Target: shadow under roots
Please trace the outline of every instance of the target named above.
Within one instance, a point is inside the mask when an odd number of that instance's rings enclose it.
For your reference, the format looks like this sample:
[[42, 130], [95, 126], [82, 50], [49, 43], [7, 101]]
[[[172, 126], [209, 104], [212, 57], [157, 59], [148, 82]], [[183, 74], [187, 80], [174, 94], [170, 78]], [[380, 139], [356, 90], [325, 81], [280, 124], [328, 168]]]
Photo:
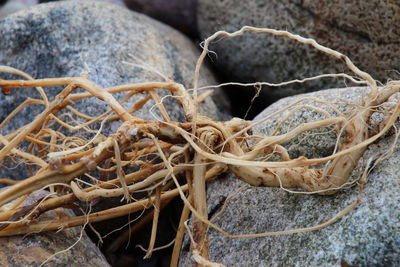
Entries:
[[[148, 249], [152, 226], [152, 216], [146, 216], [152, 211], [138, 212], [124, 217], [91, 224], [98, 233], [95, 233], [91, 227], [86, 227], [86, 231], [88, 235], [94, 243], [98, 244], [111, 266], [116, 267], [122, 267], [127, 266], [132, 267], [158, 267], [169, 266], [173, 245], [172, 241], [175, 237], [183, 205], [181, 198], [175, 198], [163, 208], [161, 210], [158, 224], [156, 240], [152, 256], [148, 259], [143, 259], [146, 253], [139, 246]], [[172, 245], [159, 250], [156, 249], [168, 244]], [[99, 233], [102, 238], [103, 244], [99, 239]], [[111, 201], [121, 201], [116, 198]], [[104, 199], [104, 201], [110, 201], [110, 199]], [[127, 225], [130, 220], [131, 225]], [[133, 234], [129, 235], [130, 230]], [[119, 228], [121, 229], [114, 231]]]
[[[279, 99], [278, 97], [270, 97], [266, 96], [265, 90], [270, 90], [264, 86], [261, 89], [261, 91], [253, 86], [248, 86], [246, 87], [234, 85], [227, 86], [223, 86], [222, 90], [224, 94], [228, 99], [229, 104], [230, 108], [228, 112], [234, 117], [243, 118], [241, 119], [251, 120], [260, 113], [266, 108], [273, 103]], [[219, 84], [227, 82], [231, 82], [235, 80], [235, 77], [232, 77], [218, 70], [208, 58], [205, 59], [207, 67], [212, 69], [212, 71], [216, 76], [218, 80], [217, 83]]]
[[228, 97], [232, 107], [231, 112], [232, 116], [244, 119], [251, 120], [266, 108], [270, 105], [276, 101], [273, 99], [267, 99], [260, 97], [255, 97], [258, 91], [253, 87], [244, 87], [231, 85], [223, 88], [224, 92]]

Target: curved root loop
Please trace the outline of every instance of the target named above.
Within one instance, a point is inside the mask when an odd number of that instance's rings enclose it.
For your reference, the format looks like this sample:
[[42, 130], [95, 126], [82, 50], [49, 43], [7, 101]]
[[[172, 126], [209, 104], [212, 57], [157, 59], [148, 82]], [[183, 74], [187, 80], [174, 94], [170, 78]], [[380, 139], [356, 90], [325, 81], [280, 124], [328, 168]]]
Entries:
[[[0, 123], [0, 129], [10, 122], [21, 110], [30, 105], [44, 105], [44, 110], [29, 123], [4, 136], [0, 134], [0, 161], [22, 162], [29, 166], [32, 175], [0, 192], [0, 219], [2, 224], [0, 236], [4, 236], [71, 227], [109, 219], [146, 209], [152, 209], [153, 222], [151, 238], [146, 257], [150, 257], [155, 248], [157, 224], [160, 211], [173, 197], [180, 196], [185, 204], [175, 244], [171, 266], [177, 266], [185, 223], [191, 211], [194, 217], [189, 232], [192, 243], [192, 255], [198, 266], [223, 266], [208, 260], [208, 232], [209, 226], [231, 238], [246, 238], [296, 233], [321, 229], [349, 213], [360, 202], [362, 186], [366, 181], [367, 170], [360, 181], [360, 195], [354, 202], [330, 220], [317, 226], [269, 233], [233, 235], [226, 232], [208, 219], [206, 197], [206, 183], [228, 169], [249, 185], [301, 189], [314, 193], [332, 194], [348, 183], [348, 179], [368, 145], [380, 138], [394, 125], [400, 114], [398, 103], [381, 131], [370, 137], [368, 121], [374, 109], [400, 90], [400, 82], [394, 81], [379, 89], [372, 77], [355, 66], [347, 56], [319, 44], [314, 40], [283, 31], [245, 26], [238, 31], [231, 33], [220, 31], [205, 40], [203, 49], [195, 68], [193, 95], [189, 95], [183, 85], [168, 81], [124, 85], [104, 89], [88, 80], [86, 76], [61, 78], [35, 79], [24, 73], [9, 67], [0, 66], [0, 71], [19, 75], [27, 80], [0, 80], [0, 86], [6, 94], [20, 87], [36, 87], [42, 99], [28, 99]], [[236, 37], [247, 31], [284, 36], [310, 46], [343, 61], [358, 78], [354, 78], [346, 74], [328, 74], [276, 84], [272, 86], [284, 85], [328, 77], [344, 77], [358, 84], [363, 83], [369, 85], [371, 92], [352, 114], [345, 115], [331, 103], [315, 100], [332, 110], [336, 117], [322, 108], [302, 104], [301, 100], [272, 115], [276, 115], [290, 108], [290, 116], [302, 108], [313, 110], [327, 119], [306, 123], [280, 135], [275, 134], [286, 119], [281, 122], [270, 137], [252, 136], [252, 127], [264, 121], [250, 122], [236, 118], [224, 122], [220, 122], [198, 114], [198, 105], [209, 93], [198, 97], [200, 69], [211, 42], [219, 37]], [[120, 197], [128, 202], [87, 215], [42, 222], [33, 220], [28, 208], [21, 206], [20, 200], [8, 209], [4, 205], [44, 187], [51, 187], [58, 195], [44, 200], [35, 206], [35, 217], [47, 211], [72, 206], [77, 202], [93, 201], [99, 198]], [[284, 146], [305, 132], [326, 127], [335, 128], [337, 135], [337, 146], [332, 154], [323, 158], [309, 159], [304, 157], [292, 158]], [[73, 106], [74, 101], [94, 97], [102, 101], [111, 109], [97, 117], [88, 116]], [[162, 90], [172, 95], [183, 110], [186, 122], [174, 122], [163, 104], [165, 98], [158, 95], [157, 90]], [[164, 120], [146, 120], [135, 117], [133, 113], [152, 100]], [[101, 134], [104, 124], [117, 120], [123, 123], [115, 133], [105, 137]], [[65, 86], [63, 90], [50, 102], [42, 87]], [[122, 105], [139, 93], [147, 94], [128, 110]], [[116, 100], [115, 93], [127, 92], [123, 100]], [[78, 88], [85, 89], [85, 93], [73, 93]], [[96, 134], [88, 141], [84, 136]], [[0, 180], [6, 183], [10, 182], [7, 177]], [[280, 159], [272, 161], [265, 160], [271, 158]]]

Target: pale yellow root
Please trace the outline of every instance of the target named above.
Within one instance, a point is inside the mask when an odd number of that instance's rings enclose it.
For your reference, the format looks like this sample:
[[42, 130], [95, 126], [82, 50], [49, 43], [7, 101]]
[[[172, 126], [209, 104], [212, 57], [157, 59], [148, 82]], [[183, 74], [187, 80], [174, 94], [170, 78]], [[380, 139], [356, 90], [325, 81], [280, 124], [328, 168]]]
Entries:
[[[191, 239], [193, 258], [198, 266], [223, 266], [208, 260], [208, 226], [231, 238], [247, 238], [287, 234], [318, 230], [333, 223], [353, 210], [361, 200], [362, 186], [366, 181], [367, 167], [360, 182], [360, 193], [356, 200], [331, 219], [315, 226], [283, 231], [252, 234], [232, 235], [208, 220], [206, 197], [206, 181], [226, 170], [227, 166], [242, 180], [252, 185], [288, 188], [299, 188], [325, 194], [334, 192], [344, 185], [368, 145], [384, 135], [393, 125], [400, 114], [400, 105], [397, 105], [381, 130], [373, 136], [369, 136], [367, 123], [372, 111], [400, 89], [400, 82], [393, 82], [380, 89], [370, 75], [357, 68], [347, 56], [319, 44], [315, 41], [284, 31], [246, 26], [232, 34], [221, 30], [205, 40], [203, 50], [196, 65], [194, 81], [193, 96], [182, 85], [168, 81], [124, 85], [104, 89], [91, 82], [85, 77], [42, 79], [34, 80], [29, 76], [14, 69], [0, 66], [0, 71], [8, 72], [23, 76], [29, 80], [8, 81], [0, 79], [0, 86], [6, 93], [17, 87], [38, 87], [42, 100], [27, 100], [12, 113], [0, 125], [0, 129], [27, 105], [36, 104], [44, 105], [45, 109], [30, 123], [5, 136], [0, 136], [0, 161], [6, 158], [18, 158], [41, 167], [34, 175], [0, 192], [0, 206], [43, 187], [51, 186], [55, 194], [59, 185], [64, 189], [57, 191], [61, 196], [43, 200], [27, 210], [17, 205], [0, 213], [4, 229], [0, 229], [0, 236], [4, 236], [52, 230], [106, 220], [149, 208], [154, 207], [152, 232], [146, 257], [150, 257], [154, 250], [159, 213], [162, 206], [178, 194], [184, 202], [184, 208], [170, 266], [177, 266], [183, 233], [183, 226], [191, 211], [193, 216], [192, 228], [189, 233]], [[344, 77], [358, 84], [367, 84], [372, 91], [352, 115], [344, 115], [330, 103], [312, 99], [330, 108], [332, 113], [307, 105], [295, 106], [305, 100], [300, 100], [269, 116], [274, 116], [290, 108], [288, 117], [301, 108], [311, 109], [327, 118], [322, 120], [306, 123], [283, 134], [277, 135], [281, 122], [270, 137], [251, 136], [251, 128], [268, 118], [252, 123], [237, 118], [222, 123], [198, 114], [198, 105], [210, 92], [198, 97], [199, 88], [198, 84], [201, 66], [207, 53], [210, 42], [221, 36], [234, 38], [247, 31], [284, 36], [305, 44], [343, 61], [358, 78], [343, 74], [327, 74], [275, 84], [255, 82], [254, 86], [275, 86], [306, 82], [320, 78]], [[333, 125], [338, 135], [338, 144], [331, 156], [313, 159], [302, 157], [291, 159], [283, 145], [305, 132]], [[112, 197], [121, 196], [133, 202], [90, 214], [41, 222], [33, 220], [45, 211], [73, 204], [75, 200], [90, 201], [100, 197]], [[72, 102], [89, 97], [95, 97], [105, 102], [111, 110], [96, 117], [87, 116], [70, 106]], [[183, 109], [186, 122], [173, 122], [163, 104], [163, 99], [156, 92], [157, 87], [169, 91]], [[150, 121], [134, 117], [131, 113], [140, 109], [150, 98], [154, 100], [162, 118]], [[114, 135], [99, 138], [104, 122], [119, 120], [123, 122]], [[96, 136], [89, 141], [79, 136], [67, 136], [58, 132], [56, 127], [64, 127], [72, 131], [83, 130], [86, 134], [96, 132]], [[67, 86], [50, 104], [41, 86]], [[134, 95], [145, 92], [147, 95], [127, 110], [121, 104]], [[138, 191], [155, 192], [147, 199], [134, 200], [131, 194]], [[93, 170], [100, 172], [100, 178], [115, 173], [117, 178], [110, 181], [101, 181], [94, 177]], [[279, 155], [280, 161], [271, 162], [260, 160], [275, 153]], [[176, 176], [181, 173], [186, 173], [187, 183], [182, 186]], [[117, 101], [112, 93], [128, 92], [122, 101]], [[89, 128], [93, 123], [101, 121], [100, 130], [95, 131]], [[30, 144], [26, 152], [18, 146], [24, 141]], [[83, 88], [88, 92], [72, 94], [76, 88]], [[144, 169], [129, 173], [130, 165]], [[312, 169], [316, 164], [325, 164], [324, 168]], [[58, 112], [65, 109], [70, 112], [55, 116]], [[89, 182], [78, 178], [83, 175], [89, 178]], [[79, 183], [89, 187], [80, 188]], [[42, 159], [49, 158], [48, 164]], [[144, 69], [154, 70], [144, 65]]]

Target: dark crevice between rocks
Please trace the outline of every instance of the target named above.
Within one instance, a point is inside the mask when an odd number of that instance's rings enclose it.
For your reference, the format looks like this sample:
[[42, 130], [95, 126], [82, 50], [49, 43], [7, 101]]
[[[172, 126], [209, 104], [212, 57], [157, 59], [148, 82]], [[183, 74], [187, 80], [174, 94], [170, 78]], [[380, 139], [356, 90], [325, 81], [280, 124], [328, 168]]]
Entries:
[[[230, 104], [230, 108], [229, 112], [232, 116], [240, 118], [244, 118], [247, 111], [247, 115], [246, 119], [251, 120], [268, 106], [278, 99], [271, 99], [271, 101], [266, 101], [260, 97], [255, 98], [253, 102], [252, 101], [257, 92], [256, 88], [250, 86], [246, 87], [231, 85], [222, 87], [222, 90], [225, 96], [227, 97]], [[214, 73], [218, 80], [217, 83], [237, 82], [241, 81], [235, 81], [234, 78], [222, 72], [211, 62], [209, 58], [205, 58], [205, 63], [210, 70]], [[261, 90], [268, 90], [264, 85]]]
[[[165, 267], [169, 266], [171, 254], [172, 254], [173, 244], [169, 247], [164, 249], [154, 251], [150, 259], [143, 259], [146, 253], [137, 246], [140, 245], [144, 248], [147, 249], [150, 238], [152, 225], [152, 220], [141, 228], [125, 242], [121, 243], [117, 249], [110, 249], [110, 247], [119, 236], [135, 225], [137, 221], [133, 221], [139, 216], [144, 217], [146, 212], [141, 215], [142, 211], [126, 216], [110, 220], [91, 224], [102, 237], [118, 228], [122, 228], [103, 238], [103, 243], [101, 243], [96, 233], [89, 227], [86, 228], [86, 232], [93, 242], [98, 245], [105, 256], [110, 265], [114, 267], [122, 267], [126, 266], [133, 267]], [[183, 204], [179, 197], [170, 202], [167, 206], [162, 209], [159, 219], [155, 248], [169, 244], [175, 237]], [[128, 221], [132, 221], [130, 226], [126, 225]], [[103, 201], [109, 201], [108, 198]]]
[[227, 197], [225, 196], [220, 196], [220, 198], [219, 198], [217, 203], [215, 203], [215, 204], [211, 209], [208, 214], [208, 218], [211, 218], [220, 211], [223, 206], [225, 201], [226, 201]]
[[176, 29], [180, 31], [192, 39], [198, 38], [198, 32], [196, 15], [197, 11], [197, 0], [172, 0], [168, 1], [162, 0], [138, 0], [132, 1], [128, 0], [124, 0], [124, 2], [128, 8], [135, 11], [140, 13], [145, 14], [157, 20], [167, 24]]

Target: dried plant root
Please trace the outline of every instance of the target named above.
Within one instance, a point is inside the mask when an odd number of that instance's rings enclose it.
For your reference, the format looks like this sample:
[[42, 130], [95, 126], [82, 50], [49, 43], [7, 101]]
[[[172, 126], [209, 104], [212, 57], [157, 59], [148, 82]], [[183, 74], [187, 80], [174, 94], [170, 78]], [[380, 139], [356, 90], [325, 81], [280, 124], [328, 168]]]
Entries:
[[[22, 110], [32, 104], [44, 106], [44, 110], [30, 123], [0, 138], [0, 161], [9, 160], [26, 163], [34, 174], [0, 192], [0, 207], [42, 188], [51, 187], [52, 196], [28, 207], [20, 207], [20, 203], [0, 211], [0, 236], [5, 236], [61, 229], [110, 219], [136, 212], [154, 208], [146, 218], [152, 217], [152, 232], [146, 256], [150, 257], [155, 248], [156, 233], [160, 209], [173, 198], [179, 195], [185, 202], [171, 260], [171, 266], [177, 266], [184, 227], [191, 211], [193, 217], [190, 232], [193, 257], [198, 266], [221, 266], [208, 260], [208, 228], [210, 227], [231, 238], [246, 238], [314, 231], [333, 223], [353, 210], [361, 200], [362, 186], [366, 181], [367, 168], [360, 182], [360, 194], [354, 202], [331, 219], [319, 225], [290, 230], [255, 234], [231, 235], [207, 219], [206, 182], [229, 169], [249, 185], [288, 188], [297, 188], [320, 194], [332, 194], [348, 182], [348, 178], [368, 146], [382, 136], [394, 125], [400, 114], [400, 104], [393, 109], [378, 133], [372, 135], [369, 131], [368, 120], [374, 110], [392, 95], [400, 91], [400, 82], [391, 82], [382, 88], [378, 88], [374, 78], [356, 67], [347, 56], [319, 44], [315, 40], [306, 38], [283, 31], [245, 27], [233, 33], [218, 32], [205, 40], [203, 51], [196, 65], [193, 94], [189, 94], [184, 86], [170, 81], [151, 67], [143, 67], [162, 77], [166, 81], [123, 85], [103, 89], [90, 81], [86, 76], [61, 78], [37, 79], [11, 68], [0, 66], [0, 71], [20, 75], [28, 80], [0, 80], [0, 86], [6, 94], [19, 87], [36, 87], [42, 99], [27, 99], [0, 123], [1, 129]], [[269, 116], [274, 116], [287, 110], [289, 115], [280, 122], [270, 137], [252, 136], [252, 128], [268, 118], [252, 123], [237, 118], [221, 123], [198, 113], [198, 104], [209, 95], [208, 91], [198, 97], [198, 90], [225, 85], [199, 88], [198, 82], [201, 66], [211, 42], [219, 37], [236, 37], [247, 31], [272, 34], [286, 37], [311, 46], [318, 50], [343, 61], [356, 77], [345, 74], [327, 74], [275, 84], [265, 82], [252, 84], [254, 86], [278, 86], [318, 79], [343, 77], [357, 84], [367, 84], [371, 90], [369, 94], [352, 114], [344, 114], [330, 103], [313, 98], [312, 100], [327, 107], [330, 111], [304, 104], [302, 99]], [[305, 132], [331, 125], [337, 134], [337, 147], [331, 155], [319, 158], [291, 158], [283, 146]], [[34, 220], [45, 212], [63, 207], [72, 207], [80, 201], [94, 201], [99, 198], [120, 197], [130, 202], [82, 216], [68, 217], [57, 220], [40, 221]], [[282, 123], [300, 109], [312, 110], [326, 119], [306, 123], [282, 134], [277, 134]], [[86, 115], [73, 106], [74, 101], [94, 97], [104, 102], [110, 110], [96, 117]], [[169, 92], [182, 108], [186, 121], [174, 123], [163, 103], [165, 97], [160, 97], [157, 90]], [[152, 100], [162, 117], [144, 121], [132, 114]], [[103, 125], [111, 121], [121, 121], [121, 125], [116, 132], [106, 137], [101, 134]], [[43, 88], [49, 86], [65, 86], [63, 90], [50, 103]], [[128, 109], [121, 105], [137, 94], [146, 94]], [[133, 199], [132, 193], [147, 192], [151, 195], [147, 198]], [[125, 96], [119, 102], [112, 94], [124, 92]], [[272, 155], [277, 155], [280, 161], [268, 161]], [[78, 88], [85, 89], [84, 93], [73, 93]], [[60, 127], [73, 133], [69, 134], [60, 132]], [[8, 182], [9, 176], [1, 181]], [[314, 166], [324, 164], [323, 168]], [[184, 174], [186, 181], [180, 179]], [[92, 138], [87, 140], [89, 133]]]

